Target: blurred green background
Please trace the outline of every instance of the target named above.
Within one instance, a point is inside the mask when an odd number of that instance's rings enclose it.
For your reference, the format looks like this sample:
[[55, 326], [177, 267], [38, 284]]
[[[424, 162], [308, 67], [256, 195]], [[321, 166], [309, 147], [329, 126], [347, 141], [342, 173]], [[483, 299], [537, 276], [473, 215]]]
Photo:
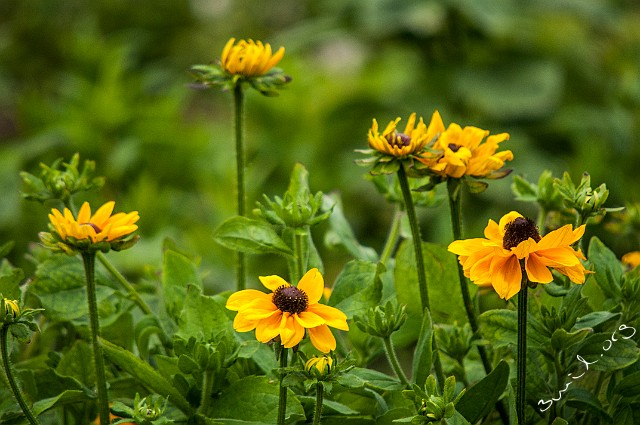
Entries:
[[[98, 204], [114, 198], [117, 211], [139, 210], [141, 243], [131, 251], [112, 256], [129, 273], [146, 263], [158, 267], [163, 239], [170, 236], [187, 251], [200, 255], [209, 288], [230, 289], [233, 285], [233, 255], [213, 242], [212, 231], [235, 212], [233, 189], [235, 176], [230, 93], [190, 90], [189, 66], [216, 60], [229, 37], [259, 39], [287, 49], [280, 66], [294, 79], [278, 98], [266, 98], [253, 91], [247, 97], [248, 190], [250, 206], [263, 194], [282, 195], [296, 160], [308, 167], [312, 191], [340, 192], [346, 215], [362, 243], [381, 250], [393, 210], [363, 177], [367, 170], [356, 166], [354, 149], [366, 147], [366, 133], [374, 117], [383, 123], [415, 111], [427, 118], [438, 108], [445, 121], [488, 128], [492, 133], [509, 132], [512, 138], [502, 146], [514, 152], [513, 171], [535, 182], [542, 171], [549, 168], [558, 178], [566, 169], [577, 182], [584, 170], [591, 174], [594, 187], [604, 182], [611, 190], [609, 207], [640, 200], [640, 3], [636, 0], [533, 0], [525, 2], [505, 0], [282, 0], [278, 1], [190, 0], [144, 1], [106, 0], [2, 0], [0, 8], [0, 242], [16, 240], [11, 261], [29, 269], [25, 254], [46, 224], [50, 207], [21, 200], [19, 170], [37, 173], [39, 163], [80, 152], [82, 159], [96, 159], [98, 175], [108, 177], [104, 190], [88, 198]], [[513, 201], [510, 177], [492, 183], [487, 192], [465, 197], [465, 236], [479, 236], [487, 221], [515, 209], [535, 216], [531, 205]], [[451, 240], [446, 203], [421, 212], [425, 240], [447, 243]], [[284, 272], [284, 262], [277, 258], [253, 257], [249, 276]], [[324, 250], [329, 284], [347, 259], [347, 253]], [[635, 238], [602, 236], [618, 254], [640, 247]]]

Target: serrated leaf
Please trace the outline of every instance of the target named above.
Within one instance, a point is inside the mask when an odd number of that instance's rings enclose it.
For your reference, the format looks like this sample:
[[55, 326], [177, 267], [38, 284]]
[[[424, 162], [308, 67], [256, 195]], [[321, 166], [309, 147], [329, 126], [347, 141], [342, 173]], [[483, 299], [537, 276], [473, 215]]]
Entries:
[[[248, 376], [233, 383], [224, 390], [208, 412], [208, 416], [217, 418], [232, 419], [252, 422], [276, 423], [278, 409], [279, 387], [265, 377], [253, 376]], [[285, 417], [285, 423], [292, 423], [305, 418], [303, 407], [290, 389], [288, 393]]]
[[511, 186], [512, 192], [516, 195], [515, 199], [519, 201], [530, 202], [536, 202], [538, 197], [537, 190], [536, 186], [526, 180], [522, 177], [518, 175], [513, 177], [513, 182]]
[[86, 386], [90, 388], [95, 384], [95, 369], [92, 359], [93, 354], [91, 348], [86, 342], [78, 340], [71, 347], [62, 357], [56, 368], [56, 372], [61, 375], [74, 378]]
[[188, 284], [202, 287], [202, 282], [195, 264], [186, 256], [174, 250], [168, 249], [164, 251], [162, 270], [162, 280], [163, 298], [167, 312], [176, 320], [182, 310], [186, 294]]
[[347, 315], [348, 319], [352, 318], [354, 314], [359, 314], [371, 307], [378, 305], [382, 295], [382, 283], [379, 276], [383, 271], [384, 266], [366, 261], [353, 260], [346, 264], [344, 268], [336, 279], [328, 304], [339, 309]]
[[615, 254], [600, 241], [597, 237], [593, 237], [590, 241], [588, 250], [589, 260], [594, 266], [595, 272], [594, 278], [606, 296], [615, 300], [619, 300], [622, 296], [621, 287], [623, 271], [622, 267]]
[[241, 252], [253, 254], [277, 254], [289, 256], [293, 255], [291, 248], [283, 241], [269, 224], [262, 221], [246, 218], [248, 217], [237, 216], [226, 221], [218, 228], [214, 234], [214, 239], [224, 247]]
[[468, 422], [475, 423], [490, 412], [495, 406], [502, 394], [505, 390], [509, 379], [509, 374], [510, 370], [508, 364], [503, 360], [495, 367], [493, 371], [471, 387], [464, 393], [456, 405], [456, 410], [462, 414]]
[[219, 339], [223, 338], [229, 341], [233, 340], [233, 332], [231, 322], [226, 313], [225, 307], [218, 302], [215, 297], [203, 295], [201, 289], [193, 285], [188, 285], [183, 308], [178, 321], [179, 329], [177, 335], [187, 340], [191, 337], [198, 339], [203, 338], [208, 341], [215, 337]]
[[191, 414], [193, 409], [189, 403], [166, 378], [148, 364], [132, 353], [101, 338], [100, 342], [103, 347], [105, 356], [109, 358], [112, 362], [135, 378], [139, 382], [156, 393], [164, 397], [168, 397], [170, 402], [187, 415]]

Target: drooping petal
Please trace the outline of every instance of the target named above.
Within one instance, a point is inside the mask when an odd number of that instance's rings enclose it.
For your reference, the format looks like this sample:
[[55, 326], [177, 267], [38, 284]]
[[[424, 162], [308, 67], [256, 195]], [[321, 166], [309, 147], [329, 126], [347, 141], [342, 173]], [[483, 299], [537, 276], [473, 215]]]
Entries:
[[548, 283], [552, 281], [553, 277], [551, 273], [547, 267], [540, 260], [538, 254], [533, 253], [529, 257], [525, 259], [525, 267], [527, 274], [529, 280], [533, 282], [544, 283]]
[[339, 329], [347, 331], [350, 330], [346, 321], [348, 317], [341, 311], [339, 309], [321, 304], [316, 304], [309, 306], [308, 311], [314, 313], [323, 318], [327, 325]]
[[268, 289], [274, 291], [280, 287], [283, 286], [287, 287], [291, 285], [280, 277], [276, 275], [271, 275], [269, 276], [259, 276], [260, 282]]
[[248, 320], [244, 315], [239, 313], [234, 319], [233, 323], [233, 327], [235, 331], [242, 332], [247, 332], [255, 329], [257, 325], [260, 321], [258, 320]]
[[292, 314], [284, 313], [282, 320], [280, 324], [280, 333], [281, 341], [282, 345], [286, 348], [291, 348], [299, 344], [304, 336], [305, 328], [300, 325], [295, 319]]
[[259, 321], [256, 327], [256, 339], [261, 342], [265, 343], [268, 342], [280, 334], [280, 326], [282, 319], [282, 315], [279, 313], [267, 318], [263, 319]]
[[307, 295], [309, 304], [314, 304], [318, 302], [322, 296], [324, 288], [324, 280], [321, 274], [316, 267], [310, 270], [302, 277], [297, 286], [298, 289], [302, 291]]
[[326, 321], [322, 317], [315, 313], [311, 311], [305, 311], [294, 315], [295, 318], [302, 327], [309, 328], [316, 327], [326, 323]]
[[497, 257], [492, 265], [492, 283], [493, 287], [501, 298], [508, 300], [514, 295], [518, 293], [521, 287], [522, 275], [519, 260], [514, 256], [509, 256], [511, 257], [503, 258]]
[[322, 325], [317, 327], [308, 330], [310, 340], [314, 347], [323, 353], [327, 353], [336, 349], [336, 341], [330, 329], [326, 325]]

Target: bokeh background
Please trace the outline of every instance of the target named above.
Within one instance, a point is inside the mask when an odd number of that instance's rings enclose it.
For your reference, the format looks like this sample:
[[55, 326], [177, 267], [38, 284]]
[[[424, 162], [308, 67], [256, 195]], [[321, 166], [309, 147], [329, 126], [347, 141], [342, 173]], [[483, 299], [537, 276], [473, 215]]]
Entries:
[[[101, 192], [87, 197], [98, 204], [114, 198], [117, 210], [139, 210], [141, 243], [133, 250], [112, 257], [131, 274], [143, 264], [159, 267], [162, 241], [169, 236], [183, 249], [200, 257], [208, 286], [213, 290], [233, 287], [233, 255], [213, 242], [212, 231], [235, 212], [231, 93], [190, 90], [190, 65], [215, 61], [229, 37], [259, 39], [287, 49], [280, 66], [294, 79], [278, 98], [266, 98], [253, 91], [247, 95], [247, 131], [249, 199], [250, 206], [264, 193], [272, 196], [284, 193], [295, 161], [308, 167], [312, 191], [339, 192], [345, 213], [362, 243], [380, 250], [394, 211], [363, 176], [367, 171], [355, 165], [356, 149], [366, 147], [366, 134], [373, 117], [384, 123], [415, 111], [427, 118], [438, 108], [445, 121], [511, 133], [511, 140], [502, 145], [515, 153], [509, 168], [533, 182], [547, 168], [559, 178], [566, 169], [577, 182], [584, 171], [591, 173], [593, 187], [605, 182], [611, 191], [609, 207], [640, 201], [640, 3], [636, 0], [310, 0], [172, 0], [168, 1], [84, 0], [2, 0], [0, 8], [0, 242], [17, 241], [10, 261], [30, 269], [26, 252], [45, 226], [50, 206], [21, 200], [19, 170], [37, 173], [39, 164], [79, 152], [82, 159], [93, 159], [108, 182]], [[510, 177], [493, 183], [485, 193], [465, 197], [465, 236], [479, 236], [487, 221], [516, 208], [535, 216], [533, 206], [513, 200]], [[424, 240], [446, 243], [451, 240], [446, 202], [421, 211]], [[278, 258], [252, 256], [249, 276], [282, 272], [285, 264]], [[348, 257], [347, 253], [323, 249], [329, 284]], [[619, 254], [639, 248], [635, 235], [614, 238], [602, 232], [603, 239]], [[322, 241], [323, 226], [313, 230]]]

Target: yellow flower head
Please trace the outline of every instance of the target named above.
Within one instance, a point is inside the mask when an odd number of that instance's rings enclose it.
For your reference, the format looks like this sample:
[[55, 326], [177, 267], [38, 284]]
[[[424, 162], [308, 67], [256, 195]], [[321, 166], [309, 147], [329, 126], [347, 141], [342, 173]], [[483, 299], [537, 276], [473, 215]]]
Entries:
[[380, 133], [377, 121], [373, 119], [372, 127], [368, 131], [368, 143], [371, 148], [381, 153], [398, 158], [403, 158], [412, 155], [418, 155], [432, 139], [440, 132], [445, 129], [439, 114], [436, 110], [428, 127], [427, 127], [421, 117], [416, 126], [416, 113], [412, 113], [409, 118], [403, 132], [397, 131], [397, 126], [401, 119], [399, 116], [396, 120], [390, 122], [382, 133]]
[[310, 373], [316, 373], [320, 375], [324, 375], [330, 373], [333, 366], [333, 359], [329, 356], [324, 355], [320, 357], [314, 356], [308, 360], [305, 364], [305, 370]]
[[639, 267], [640, 263], [640, 251], [633, 251], [626, 254], [622, 257], [622, 263], [631, 268]]
[[513, 159], [513, 153], [509, 150], [497, 152], [500, 143], [509, 139], [509, 133], [488, 136], [490, 131], [471, 126], [461, 128], [458, 124], [452, 123], [439, 137], [432, 149], [440, 154], [420, 160], [436, 174], [445, 177], [460, 178], [466, 175], [476, 177], [483, 177], [503, 167], [504, 163]]
[[491, 285], [502, 299], [508, 299], [518, 293], [521, 288], [522, 275], [520, 260], [524, 260], [525, 269], [529, 282], [548, 283], [553, 280], [549, 267], [567, 276], [573, 283], [584, 284], [586, 274], [592, 273], [585, 269], [580, 260], [586, 259], [581, 251], [574, 250], [571, 245], [583, 236], [585, 228], [584, 224], [574, 230], [570, 224], [553, 231], [542, 237], [538, 233], [535, 223], [513, 210], [501, 218], [500, 223], [490, 220], [484, 232], [485, 238], [479, 238], [455, 241], [449, 245], [448, 250], [458, 255], [465, 275], [478, 285], [485, 286]]
[[20, 308], [18, 304], [17, 300], [13, 300], [6, 298], [4, 298], [4, 310], [5, 315], [12, 315], [14, 319], [15, 318], [19, 316], [20, 316]]
[[92, 216], [90, 205], [86, 202], [82, 204], [76, 220], [70, 210], [65, 208], [63, 213], [54, 208], [49, 216], [50, 221], [58, 235], [64, 240], [71, 238], [78, 240], [88, 240], [93, 243], [105, 241], [110, 242], [131, 234], [139, 228], [135, 223], [140, 219], [137, 211], [129, 213], [118, 213], [111, 216], [115, 203], [111, 201], [101, 206]]
[[240, 75], [246, 77], [254, 77], [264, 75], [280, 61], [284, 55], [285, 49], [281, 47], [273, 54], [269, 43], [264, 44], [260, 41], [255, 42], [252, 40], [241, 40], [236, 43], [236, 38], [231, 38], [224, 47], [221, 58], [221, 67], [228, 73], [232, 75]]
[[336, 341], [328, 326], [343, 330], [349, 330], [345, 315], [341, 310], [318, 303], [323, 294], [324, 282], [322, 275], [315, 268], [308, 271], [295, 287], [277, 275], [259, 277], [262, 284], [273, 293], [268, 294], [254, 289], [242, 290], [231, 295], [226, 304], [227, 309], [238, 311], [233, 324], [234, 329], [239, 332], [247, 332], [255, 329], [257, 340], [266, 343], [277, 337], [285, 348], [296, 347], [304, 337], [306, 329], [312, 343], [319, 351], [326, 353], [336, 349]]

